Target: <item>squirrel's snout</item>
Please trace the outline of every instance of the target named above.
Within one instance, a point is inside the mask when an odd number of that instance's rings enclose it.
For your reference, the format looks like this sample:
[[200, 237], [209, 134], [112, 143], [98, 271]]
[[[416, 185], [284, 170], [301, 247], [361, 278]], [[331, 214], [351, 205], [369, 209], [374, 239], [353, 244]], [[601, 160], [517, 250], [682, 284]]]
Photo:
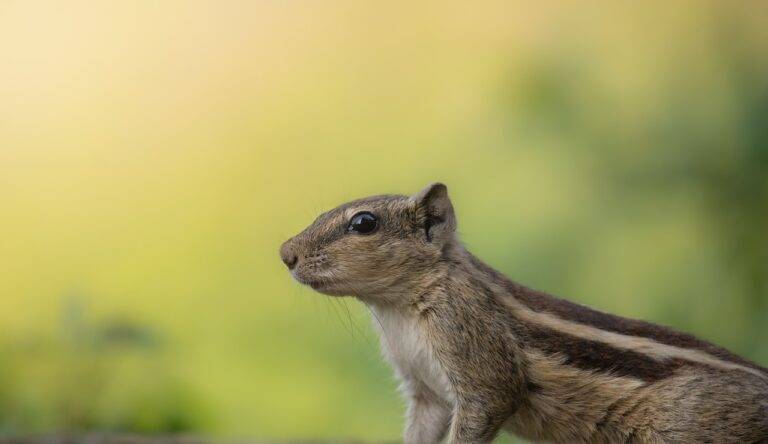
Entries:
[[298, 258], [295, 254], [291, 256], [284, 256], [282, 259], [288, 268], [292, 270], [295, 266], [298, 260]]
[[290, 240], [289, 242], [284, 243], [280, 250], [280, 255], [283, 262], [291, 271], [295, 266], [298, 261], [298, 256], [293, 250], [289, 244]]

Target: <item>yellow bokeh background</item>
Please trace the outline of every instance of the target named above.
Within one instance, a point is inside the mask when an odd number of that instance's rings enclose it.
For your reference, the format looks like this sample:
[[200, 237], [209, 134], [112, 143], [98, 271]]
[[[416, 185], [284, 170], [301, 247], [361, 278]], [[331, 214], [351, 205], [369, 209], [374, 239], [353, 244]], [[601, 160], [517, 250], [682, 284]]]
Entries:
[[411, 193], [436, 179], [446, 183], [457, 210], [462, 237], [472, 251], [519, 282], [612, 312], [668, 324], [721, 344], [768, 365], [768, 81], [768, 5], [758, 1], [588, 2], [445, 2], [259, 1], [67, 2], [10, 0], [0, 7], [0, 436], [95, 430], [147, 433], [188, 433], [219, 437], [399, 439], [403, 409], [391, 372], [381, 360], [365, 307], [352, 300], [331, 300], [291, 281], [276, 253], [281, 243], [327, 209], [352, 198], [381, 193]]

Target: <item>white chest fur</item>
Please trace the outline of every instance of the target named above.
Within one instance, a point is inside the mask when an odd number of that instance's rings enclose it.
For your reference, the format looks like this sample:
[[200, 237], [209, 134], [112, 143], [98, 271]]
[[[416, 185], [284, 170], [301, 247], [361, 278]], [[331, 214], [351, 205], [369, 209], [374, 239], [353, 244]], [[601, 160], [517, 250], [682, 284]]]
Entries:
[[371, 307], [375, 327], [379, 330], [382, 352], [384, 356], [393, 367], [396, 375], [402, 382], [401, 388], [407, 396], [436, 396], [451, 405], [453, 397], [450, 390], [447, 378], [439, 363], [434, 357], [418, 325], [418, 319], [414, 316], [394, 308]]

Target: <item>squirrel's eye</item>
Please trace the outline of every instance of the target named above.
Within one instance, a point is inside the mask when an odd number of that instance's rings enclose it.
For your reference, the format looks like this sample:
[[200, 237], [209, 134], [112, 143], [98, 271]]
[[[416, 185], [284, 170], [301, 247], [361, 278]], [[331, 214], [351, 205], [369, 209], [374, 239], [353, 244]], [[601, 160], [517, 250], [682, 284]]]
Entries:
[[360, 234], [370, 234], [374, 232], [378, 226], [377, 218], [372, 214], [368, 212], [361, 212], [352, 217], [347, 228], [348, 231]]

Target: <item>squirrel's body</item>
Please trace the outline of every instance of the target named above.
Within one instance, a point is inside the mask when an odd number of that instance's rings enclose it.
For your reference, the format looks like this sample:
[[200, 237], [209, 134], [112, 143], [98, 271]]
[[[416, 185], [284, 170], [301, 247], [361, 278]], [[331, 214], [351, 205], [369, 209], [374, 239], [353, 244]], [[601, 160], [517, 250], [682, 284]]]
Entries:
[[381, 196], [352, 202], [319, 217], [313, 225], [284, 245], [280, 253], [297, 279], [328, 295], [355, 295], [370, 307], [380, 333], [383, 353], [394, 368], [409, 403], [405, 439], [409, 443], [436, 443], [447, 435], [451, 442], [489, 442], [502, 429], [535, 441], [578, 442], [756, 442], [768, 439], [768, 370], [695, 337], [646, 322], [606, 314], [526, 288], [511, 281], [467, 252], [455, 237], [455, 217], [444, 186], [437, 183], [413, 197]]

